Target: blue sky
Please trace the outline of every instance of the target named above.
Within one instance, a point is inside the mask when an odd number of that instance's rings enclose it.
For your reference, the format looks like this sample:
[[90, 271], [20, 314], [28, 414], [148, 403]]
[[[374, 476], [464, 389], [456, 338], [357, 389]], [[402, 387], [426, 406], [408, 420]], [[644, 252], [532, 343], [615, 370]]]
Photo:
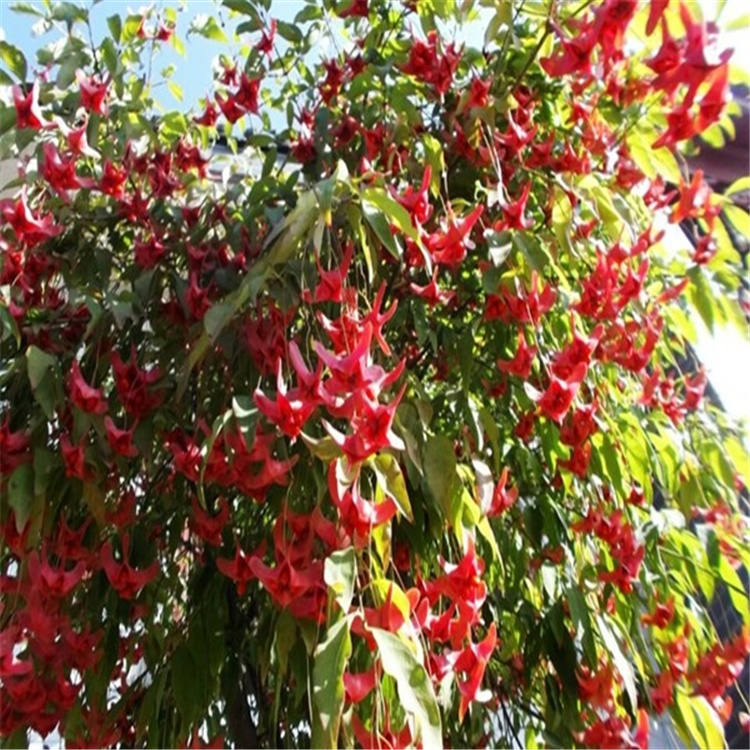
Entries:
[[[212, 80], [212, 62], [219, 54], [238, 52], [241, 43], [233, 40], [232, 29], [238, 22], [237, 18], [229, 20], [229, 11], [222, 9], [219, 16], [226, 24], [226, 34], [230, 41], [229, 47], [223, 43], [206, 39], [197, 34], [192, 34], [189, 39], [185, 39], [185, 34], [195, 17], [204, 14], [216, 14], [216, 4], [211, 0], [192, 0], [182, 3], [171, 0], [160, 0], [148, 4], [157, 8], [169, 6], [180, 9], [176, 30], [186, 44], [187, 54], [181, 58], [169, 44], [162, 45], [154, 63], [154, 69], [158, 71], [171, 64], [176, 67], [172, 78], [184, 91], [184, 100], [182, 105], [166, 90], [154, 92], [156, 99], [166, 108], [186, 109], [211, 88]], [[0, 0], [0, 24], [6, 40], [21, 49], [27, 59], [30, 72], [36, 68], [36, 50], [60, 38], [60, 32], [54, 29], [38, 36], [34, 28], [38, 20], [33, 16], [14, 12], [11, 8], [14, 3], [9, 0]], [[108, 34], [106, 19], [116, 13], [123, 17], [132, 13], [137, 14], [146, 4], [124, 0], [102, 0], [93, 7], [90, 2], [78, 0], [77, 4], [91, 8], [92, 31], [96, 42]], [[303, 0], [274, 0], [271, 14], [274, 18], [291, 23], [296, 15], [306, 4]], [[258, 38], [259, 34], [242, 36], [244, 42]], [[31, 2], [30, 5], [41, 7], [41, 2]]]

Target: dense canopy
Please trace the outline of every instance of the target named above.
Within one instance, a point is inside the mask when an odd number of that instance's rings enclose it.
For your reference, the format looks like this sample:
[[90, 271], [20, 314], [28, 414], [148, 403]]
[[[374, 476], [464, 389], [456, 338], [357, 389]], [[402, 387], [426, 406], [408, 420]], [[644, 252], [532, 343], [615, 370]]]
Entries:
[[[19, 163], [0, 201], [0, 473], [1, 478], [0, 735], [7, 747], [56, 730], [69, 747], [403, 747], [647, 747], [650, 717], [668, 712], [684, 743], [716, 748], [733, 707], [727, 694], [750, 649], [747, 592], [739, 572], [749, 564], [748, 530], [737, 503], [750, 478], [743, 433], [706, 395], [707, 379], [692, 355], [697, 323], [746, 327], [732, 238], [750, 231], [748, 215], [732, 200], [748, 179], [717, 196], [684, 156], [731, 138], [731, 55], [697, 2], [621, 0], [327, 0], [302, 4], [292, 23], [268, 0], [226, 0], [200, 15], [162, 3], [125, 16], [119, 4], [16, 3], [46, 34], [34, 61], [9, 41], [0, 42], [7, 101], [0, 109], [1, 156]], [[210, 59], [189, 58], [190, 37], [215, 41], [213, 88], [190, 110], [173, 76], [176, 66], [210, 66]], [[720, 637], [707, 609], [722, 590], [744, 625]]]

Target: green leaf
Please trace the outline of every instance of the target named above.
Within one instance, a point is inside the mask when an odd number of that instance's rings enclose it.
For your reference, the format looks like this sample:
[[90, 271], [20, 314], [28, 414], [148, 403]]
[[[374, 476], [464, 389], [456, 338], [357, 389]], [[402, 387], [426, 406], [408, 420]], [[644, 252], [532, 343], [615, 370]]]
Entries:
[[738, 473], [745, 486], [750, 486], [750, 456], [741, 442], [736, 437], [732, 436], [725, 441], [725, 447], [732, 462], [734, 470]]
[[374, 461], [374, 467], [379, 480], [383, 479], [385, 492], [395, 503], [401, 514], [413, 523], [414, 519], [413, 513], [404, 477], [398, 462], [394, 456], [385, 453], [377, 456]]
[[[56, 83], [59, 88], [64, 90], [70, 88], [75, 80], [77, 70], [84, 67], [87, 63], [87, 57], [79, 52], [73, 51], [64, 55], [63, 60], [59, 68]], [[89, 135], [89, 143], [93, 141]]]
[[402, 588], [392, 581], [386, 578], [374, 578], [371, 583], [375, 600], [378, 606], [383, 606], [386, 601], [390, 600], [399, 610], [404, 617], [405, 621], [409, 621], [411, 610], [411, 603]]
[[104, 500], [104, 492], [99, 484], [86, 481], [83, 486], [82, 498], [85, 504], [87, 509], [101, 527], [105, 522], [106, 507]]
[[746, 14], [739, 16], [726, 24], [722, 23], [722, 32], [728, 32], [738, 30], [746, 31], [750, 25], [750, 14]]
[[161, 119], [161, 125], [160, 132], [165, 135], [171, 142], [186, 134], [188, 129], [188, 122], [184, 115], [178, 112], [167, 112]]
[[277, 655], [279, 663], [279, 676], [285, 676], [288, 668], [289, 655], [297, 640], [297, 623], [288, 608], [281, 611], [275, 627], [275, 643]]
[[195, 688], [195, 680], [199, 667], [186, 644], [181, 644], [175, 650], [170, 661], [172, 680], [172, 688], [175, 704], [182, 717], [185, 729], [196, 718], [200, 707], [199, 700], [200, 696]]
[[298, 45], [303, 39], [303, 35], [301, 30], [298, 26], [277, 19], [277, 32], [282, 38], [294, 45]]
[[716, 308], [713, 294], [710, 283], [706, 277], [702, 269], [698, 267], [694, 267], [687, 273], [692, 283], [687, 288], [688, 296], [700, 315], [707, 328], [713, 333], [716, 319]]
[[13, 2], [10, 7], [14, 12], [32, 15], [41, 18], [45, 15], [38, 7], [29, 2]]
[[15, 513], [16, 526], [19, 533], [23, 530], [31, 514], [32, 503], [34, 498], [34, 477], [33, 466], [29, 463], [25, 463], [15, 469], [8, 479], [7, 490], [8, 503]]
[[429, 677], [423, 665], [417, 659], [414, 653], [404, 641], [396, 635], [378, 628], [370, 628], [377, 645], [384, 672], [395, 679], [400, 703], [404, 710], [414, 715], [421, 735], [422, 746], [428, 748], [442, 748], [442, 730], [440, 713], [436, 697]]
[[235, 305], [230, 302], [216, 303], [205, 313], [203, 320], [204, 329], [211, 339], [214, 343], [219, 335], [232, 318], [236, 311]]
[[602, 637], [605, 647], [612, 658], [615, 667], [621, 675], [626, 693], [630, 700], [630, 704], [633, 709], [637, 706], [637, 696], [634, 672], [632, 666], [625, 656], [614, 633], [602, 616], [597, 614], [596, 618], [598, 629]]
[[736, 194], [736, 193], [750, 190], [750, 176], [743, 176], [732, 183], [722, 194], [727, 197]]
[[321, 438], [314, 438], [301, 431], [300, 436], [310, 451], [312, 455], [320, 459], [326, 463], [342, 455], [342, 451], [329, 435]]
[[317, 646], [314, 655], [313, 680], [313, 719], [311, 748], [338, 748], [338, 738], [345, 693], [343, 675], [352, 650], [348, 618], [343, 618], [329, 628], [325, 641]]
[[575, 625], [583, 631], [582, 638], [582, 643], [587, 660], [592, 668], [596, 668], [598, 664], [598, 659], [596, 645], [593, 633], [589, 609], [583, 595], [578, 587], [571, 586], [566, 592], [572, 618]]
[[719, 575], [726, 586], [733, 605], [742, 618], [743, 622], [746, 626], [750, 627], [750, 606], [746, 588], [743, 584], [741, 578], [726, 556], [722, 555], [720, 559], [719, 568]]
[[85, 22], [88, 18], [88, 11], [84, 8], [69, 2], [57, 2], [53, 4], [51, 16], [53, 20], [64, 21], [70, 29], [77, 21]]
[[111, 39], [105, 38], [102, 42], [99, 48], [104, 62], [108, 70], [113, 76], [116, 74], [118, 62], [118, 54], [115, 45]]
[[675, 702], [670, 709], [670, 713], [686, 746], [696, 746], [704, 750], [727, 747], [723, 732], [717, 726], [718, 719], [703, 698], [688, 695], [684, 688], [678, 687], [675, 692]]
[[167, 87], [170, 92], [173, 96], [178, 102], [182, 102], [184, 98], [184, 94], [181, 86], [174, 81], [168, 79], [167, 83]]
[[294, 19], [294, 24], [302, 24], [307, 22], [321, 19], [324, 17], [322, 8], [316, 4], [308, 5], [298, 12]]
[[418, 242], [419, 238], [418, 234], [411, 221], [410, 215], [406, 209], [383, 190], [376, 188], [367, 188], [361, 194], [362, 200], [378, 208], [382, 212], [389, 223], [394, 225], [403, 233], [410, 237], [413, 241]]
[[28, 377], [31, 389], [37, 401], [43, 409], [48, 418], [53, 418], [58, 394], [57, 389], [60, 371], [59, 366], [55, 357], [31, 345], [27, 350], [26, 357]]
[[25, 57], [20, 49], [5, 41], [0, 41], [0, 58], [3, 62], [21, 83], [26, 83], [27, 73], [27, 65]]
[[349, 547], [345, 549], [333, 552], [325, 561], [324, 568], [324, 581], [331, 590], [343, 613], [348, 614], [354, 594], [354, 586], [356, 578], [356, 559], [354, 547]]
[[107, 24], [111, 35], [115, 42], [118, 43], [120, 42], [122, 31], [122, 21], [120, 15], [113, 15], [107, 18]]
[[[9, 338], [12, 338], [17, 350], [21, 344], [21, 334], [16, 321], [8, 308], [4, 304], [0, 304], [0, 341], [5, 341]], [[13, 118], [15, 123], [15, 112], [13, 112]], [[0, 114], [0, 118], [5, 111], [4, 109]]]
[[234, 11], [243, 15], [250, 15], [254, 16], [257, 15], [257, 10], [249, 0], [222, 0], [222, 5]]
[[725, 204], [722, 211], [734, 228], [742, 237], [746, 237], [750, 236], [750, 213], [735, 205], [729, 204]]
[[438, 435], [429, 438], [424, 448], [423, 469], [428, 488], [446, 518], [450, 516], [452, 490], [457, 477], [456, 470], [456, 459], [452, 442], [446, 436]]
[[228, 43], [228, 40], [224, 32], [218, 23], [215, 17], [205, 14], [200, 14], [193, 18], [188, 34], [193, 33], [197, 33], [207, 39], [223, 43]]
[[389, 223], [379, 209], [367, 201], [362, 201], [362, 212], [366, 221], [374, 231], [376, 235], [391, 255], [398, 260], [401, 258], [401, 252], [391, 232]]
[[690, 696], [688, 699], [690, 702], [698, 724], [706, 741], [705, 748], [721, 748], [726, 746], [724, 728], [721, 719], [713, 708], [703, 696]]
[[430, 191], [434, 198], [440, 194], [441, 182], [441, 178], [445, 169], [445, 160], [442, 146], [439, 140], [430, 135], [425, 135], [423, 138], [427, 162], [431, 168]]

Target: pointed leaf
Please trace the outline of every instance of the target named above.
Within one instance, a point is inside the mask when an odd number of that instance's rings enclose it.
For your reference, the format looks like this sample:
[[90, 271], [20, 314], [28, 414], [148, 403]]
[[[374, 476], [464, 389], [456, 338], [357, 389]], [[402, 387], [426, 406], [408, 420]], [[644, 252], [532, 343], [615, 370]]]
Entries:
[[333, 552], [326, 560], [324, 568], [324, 579], [326, 584], [333, 592], [335, 598], [344, 614], [348, 613], [354, 593], [354, 585], [356, 577], [356, 562], [355, 551], [353, 547]]
[[425, 669], [402, 639], [387, 631], [372, 627], [371, 632], [376, 642], [384, 671], [396, 680], [399, 699], [403, 709], [414, 715], [421, 735], [422, 746], [428, 748], [442, 748], [442, 730], [440, 713], [436, 697], [429, 677]]
[[329, 629], [325, 640], [315, 649], [313, 675], [313, 719], [311, 748], [333, 748], [338, 747], [339, 728], [344, 704], [345, 691], [343, 675], [352, 650], [348, 618], [342, 618]]

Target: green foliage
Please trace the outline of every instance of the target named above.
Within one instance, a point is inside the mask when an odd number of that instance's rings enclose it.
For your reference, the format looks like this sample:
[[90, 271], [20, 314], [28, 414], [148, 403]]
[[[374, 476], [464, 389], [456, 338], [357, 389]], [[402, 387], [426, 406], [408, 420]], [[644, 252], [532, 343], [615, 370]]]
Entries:
[[[685, 744], [722, 745], [723, 696], [747, 657], [750, 610], [740, 567], [749, 565], [747, 522], [737, 496], [750, 482], [744, 429], [712, 404], [692, 352], [699, 317], [710, 330], [747, 325], [734, 245], [750, 231], [748, 215], [736, 197], [749, 186], [743, 177], [719, 197], [687, 166], [686, 155], [732, 137], [725, 97], [728, 65], [693, 66], [714, 34], [687, 5], [669, 4], [350, 0], [306, 4], [289, 24], [267, 0], [228, 0], [191, 16], [158, 4], [127, 15], [71, 3], [15, 4], [57, 37], [37, 51], [38, 81], [17, 46], [0, 41], [1, 77], [13, 96], [0, 109], [0, 150], [25, 165], [2, 201], [0, 280], [0, 571], [8, 584], [0, 605], [4, 641], [2, 734], [6, 744], [57, 728], [69, 746], [522, 746], [645, 746], [647, 715], [669, 713]], [[173, 75], [192, 35], [215, 43], [214, 83], [204, 102], [189, 103]], [[709, 609], [723, 592], [745, 629], [719, 639]], [[667, 76], [653, 60], [672, 34], [681, 54], [666, 56]], [[682, 248], [657, 232], [669, 224], [688, 233]], [[108, 13], [102, 39], [90, 38], [89, 21]]]

